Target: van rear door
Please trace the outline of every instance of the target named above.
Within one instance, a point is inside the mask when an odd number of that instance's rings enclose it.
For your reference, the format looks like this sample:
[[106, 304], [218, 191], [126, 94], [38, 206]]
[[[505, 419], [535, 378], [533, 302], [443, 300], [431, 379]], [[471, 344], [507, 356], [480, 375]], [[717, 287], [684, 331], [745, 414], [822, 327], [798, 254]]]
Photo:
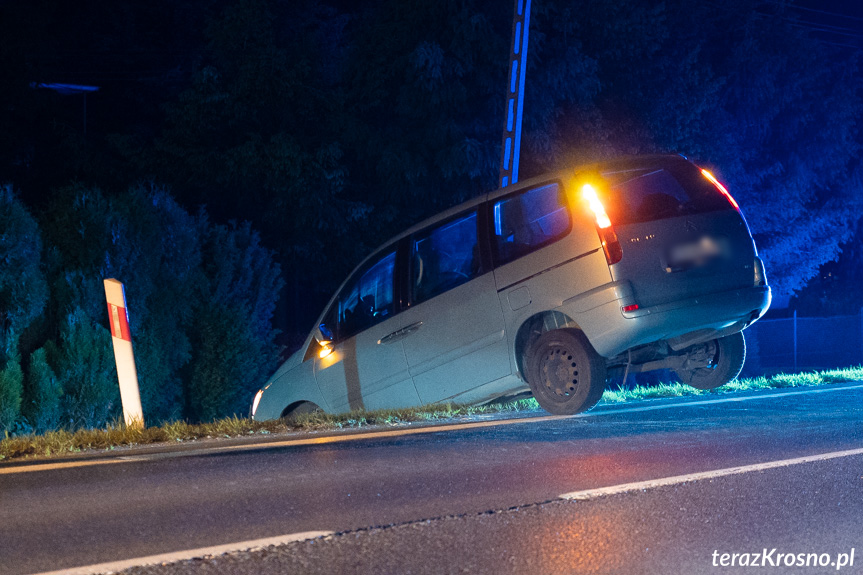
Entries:
[[702, 295], [753, 286], [755, 248], [746, 222], [727, 192], [689, 161], [678, 157], [662, 157], [605, 164], [599, 171], [605, 183], [600, 193], [622, 250], [621, 260], [610, 267], [614, 281], [627, 280], [632, 286], [636, 302], [643, 308]]

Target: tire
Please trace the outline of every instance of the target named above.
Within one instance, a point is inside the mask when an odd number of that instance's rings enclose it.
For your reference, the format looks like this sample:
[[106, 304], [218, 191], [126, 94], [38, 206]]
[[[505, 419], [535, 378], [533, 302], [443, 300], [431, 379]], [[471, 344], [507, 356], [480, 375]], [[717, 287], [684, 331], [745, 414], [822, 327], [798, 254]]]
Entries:
[[582, 332], [572, 329], [559, 329], [543, 333], [533, 345], [529, 357], [527, 375], [528, 383], [539, 405], [548, 412], [557, 415], [570, 415], [586, 411], [592, 408], [602, 396], [605, 387], [606, 369], [605, 359], [598, 355]]
[[728, 336], [711, 341], [714, 350], [711, 363], [708, 367], [685, 370], [675, 370], [682, 382], [700, 390], [711, 390], [722, 386], [734, 380], [742, 370], [745, 361], [746, 351], [745, 340], [742, 331]]

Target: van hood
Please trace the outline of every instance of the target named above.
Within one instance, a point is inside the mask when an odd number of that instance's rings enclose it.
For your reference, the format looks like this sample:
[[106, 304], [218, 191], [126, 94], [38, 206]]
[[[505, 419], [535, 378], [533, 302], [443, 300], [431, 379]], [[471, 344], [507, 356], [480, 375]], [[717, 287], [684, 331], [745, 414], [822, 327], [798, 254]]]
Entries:
[[290, 370], [302, 363], [306, 350], [310, 344], [311, 335], [305, 341], [302, 346], [287, 359], [269, 379], [267, 383], [268, 384], [274, 381]]

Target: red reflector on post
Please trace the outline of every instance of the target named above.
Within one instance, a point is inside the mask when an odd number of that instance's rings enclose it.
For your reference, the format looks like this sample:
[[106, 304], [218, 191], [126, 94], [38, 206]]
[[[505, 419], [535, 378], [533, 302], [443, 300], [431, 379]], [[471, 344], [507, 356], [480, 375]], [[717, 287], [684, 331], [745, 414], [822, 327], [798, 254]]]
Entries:
[[109, 322], [111, 330], [112, 336], [118, 338], [131, 342], [129, 325], [127, 312], [125, 308], [109, 303], [108, 304]]
[[621, 308], [623, 312], [630, 312], [635, 311], [639, 309], [639, 305], [637, 304], [632, 304], [630, 305], [624, 306]]

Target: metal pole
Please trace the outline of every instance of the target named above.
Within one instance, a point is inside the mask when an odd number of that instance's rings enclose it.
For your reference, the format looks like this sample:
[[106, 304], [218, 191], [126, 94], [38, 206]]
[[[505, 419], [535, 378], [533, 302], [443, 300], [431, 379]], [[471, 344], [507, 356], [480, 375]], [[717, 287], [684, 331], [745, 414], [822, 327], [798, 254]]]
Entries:
[[798, 331], [797, 312], [796, 308], [793, 313], [793, 341], [794, 363], [794, 370], [796, 371], [798, 368]]
[[528, 47], [530, 8], [531, 0], [515, 0], [514, 16], [508, 73], [508, 81], [501, 155], [500, 187], [505, 187], [510, 184], [518, 182], [518, 171], [520, 151], [523, 110], [523, 100]]

